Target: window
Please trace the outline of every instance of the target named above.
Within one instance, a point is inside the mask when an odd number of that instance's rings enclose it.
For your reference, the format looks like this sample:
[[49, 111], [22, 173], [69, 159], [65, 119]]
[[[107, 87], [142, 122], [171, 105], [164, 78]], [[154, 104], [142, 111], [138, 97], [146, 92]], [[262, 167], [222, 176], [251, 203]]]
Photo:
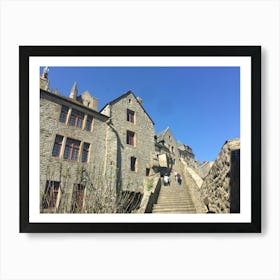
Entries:
[[136, 172], [136, 171], [137, 165], [136, 167], [137, 159], [135, 157], [131, 157], [130, 170]]
[[72, 212], [77, 213], [77, 212], [81, 212], [83, 209], [85, 189], [85, 186], [81, 184], [77, 184], [74, 186], [74, 190], [72, 198]]
[[92, 123], [93, 117], [88, 115], [87, 118], [86, 123], [85, 130], [90, 131], [91, 131], [92, 125]]
[[60, 135], [56, 135], [55, 142], [53, 147], [52, 156], [57, 157], [61, 156], [60, 155], [61, 147], [62, 146], [63, 136]]
[[135, 121], [135, 112], [128, 109], [127, 110], [127, 121], [130, 121], [128, 122], [134, 123]]
[[55, 181], [51, 181], [47, 180], [46, 183], [45, 190], [42, 203], [44, 209], [53, 208], [55, 208], [57, 203], [58, 196], [60, 184], [60, 182]]
[[126, 141], [127, 139], [127, 144], [134, 146], [135, 146], [135, 133], [130, 131], [127, 131], [127, 137]]
[[67, 159], [74, 160], [78, 160], [78, 157], [80, 145], [80, 141], [67, 138], [64, 153], [64, 158]]
[[60, 116], [59, 121], [63, 123], [66, 123], [68, 113], [69, 109], [68, 107], [64, 106], [62, 106]]
[[82, 154], [82, 158], [81, 161], [83, 162], [87, 162], [88, 160], [89, 150], [90, 144], [88, 143], [84, 143], [83, 146]]
[[71, 113], [70, 120], [69, 122], [70, 126], [79, 127], [77, 128], [82, 128], [84, 117], [84, 113], [78, 111], [74, 109], [73, 109]]

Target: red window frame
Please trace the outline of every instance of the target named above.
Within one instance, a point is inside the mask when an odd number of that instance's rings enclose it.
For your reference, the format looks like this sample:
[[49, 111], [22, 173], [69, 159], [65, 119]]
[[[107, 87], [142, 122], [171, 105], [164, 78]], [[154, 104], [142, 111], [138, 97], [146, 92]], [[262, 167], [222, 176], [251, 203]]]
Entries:
[[84, 117], [84, 113], [83, 113], [77, 110], [73, 109], [72, 108], [71, 117], [70, 115], [69, 125], [72, 126], [80, 128], [82, 128]]
[[131, 131], [127, 131], [127, 137], [126, 141], [127, 139], [127, 144], [134, 146], [135, 146], [135, 133]]
[[45, 191], [45, 195], [43, 201], [43, 208], [46, 209], [55, 208], [57, 203], [58, 194], [60, 189], [60, 182], [55, 181], [51, 181], [47, 180], [46, 182]]
[[67, 138], [65, 147], [64, 152], [64, 159], [74, 160], [78, 160], [79, 151], [80, 149], [80, 145], [81, 141], [76, 140], [69, 138]]
[[131, 110], [127, 109], [127, 121], [133, 123], [135, 122], [135, 112]]

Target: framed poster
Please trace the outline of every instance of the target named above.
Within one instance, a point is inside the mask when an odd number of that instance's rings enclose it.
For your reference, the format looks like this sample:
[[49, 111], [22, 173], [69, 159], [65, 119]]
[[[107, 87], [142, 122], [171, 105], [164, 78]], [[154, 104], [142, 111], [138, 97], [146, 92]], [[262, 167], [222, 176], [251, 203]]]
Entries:
[[261, 232], [261, 46], [19, 46], [20, 68], [20, 232]]

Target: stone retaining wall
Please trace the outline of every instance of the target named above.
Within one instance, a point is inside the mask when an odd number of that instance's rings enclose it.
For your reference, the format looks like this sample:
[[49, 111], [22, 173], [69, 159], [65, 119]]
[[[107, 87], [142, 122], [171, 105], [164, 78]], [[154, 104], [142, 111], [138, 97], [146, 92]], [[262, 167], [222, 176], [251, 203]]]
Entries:
[[234, 156], [234, 162], [232, 159], [232, 153], [239, 153], [240, 147], [240, 139], [234, 139], [226, 142], [205, 179], [203, 184], [200, 190], [201, 196], [204, 201], [207, 206], [208, 204], [209, 211], [217, 213], [231, 213], [231, 205], [238, 205], [239, 201], [238, 193], [233, 188], [238, 189], [237, 184], [239, 187], [239, 173], [237, 169], [239, 168], [239, 158]]

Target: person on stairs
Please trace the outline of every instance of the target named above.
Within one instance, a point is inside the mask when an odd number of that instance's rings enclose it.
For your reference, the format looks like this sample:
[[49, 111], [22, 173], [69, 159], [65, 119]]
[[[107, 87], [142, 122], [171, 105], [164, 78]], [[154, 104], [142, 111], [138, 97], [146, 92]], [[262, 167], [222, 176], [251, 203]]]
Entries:
[[180, 174], [177, 174], [177, 181], [179, 186], [181, 186], [182, 182], [182, 178]]
[[175, 180], [177, 183], [177, 178], [178, 174], [175, 170], [174, 174]]
[[164, 185], [166, 186], [170, 186], [170, 179], [168, 175], [166, 173], [164, 176]]

